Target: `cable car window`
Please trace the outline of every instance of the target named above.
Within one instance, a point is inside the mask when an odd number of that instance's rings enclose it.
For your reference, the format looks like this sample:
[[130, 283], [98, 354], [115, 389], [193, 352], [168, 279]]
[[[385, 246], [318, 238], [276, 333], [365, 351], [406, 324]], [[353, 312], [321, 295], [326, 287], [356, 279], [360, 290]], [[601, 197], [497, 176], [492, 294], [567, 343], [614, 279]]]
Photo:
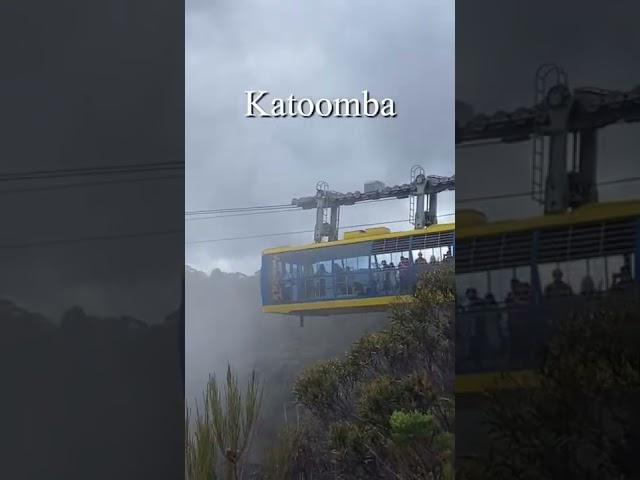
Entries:
[[[586, 273], [585, 275], [591, 278], [593, 284], [593, 288], [596, 293], [602, 292], [607, 289], [606, 268], [605, 263], [605, 259], [601, 257], [593, 258], [586, 259], [585, 264]], [[589, 289], [586, 285], [584, 289]]]
[[361, 256], [356, 259], [357, 264], [356, 266], [357, 270], [369, 270], [369, 257], [367, 256]]
[[349, 271], [353, 271], [357, 270], [357, 258], [346, 258], [345, 261], [346, 269]]
[[308, 248], [267, 255], [263, 258], [262, 289], [265, 304], [277, 304], [379, 296], [392, 296], [412, 293], [419, 275], [431, 259], [442, 261], [446, 251], [452, 251], [453, 231], [434, 234], [422, 234], [334, 245], [312, 246]]

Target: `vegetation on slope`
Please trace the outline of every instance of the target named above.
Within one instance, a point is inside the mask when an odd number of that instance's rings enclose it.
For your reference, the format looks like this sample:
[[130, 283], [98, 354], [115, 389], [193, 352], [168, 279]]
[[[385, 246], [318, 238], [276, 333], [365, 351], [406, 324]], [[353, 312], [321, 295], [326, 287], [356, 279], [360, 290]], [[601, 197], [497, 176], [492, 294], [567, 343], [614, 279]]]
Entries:
[[297, 380], [294, 390], [298, 400], [306, 409], [307, 413], [301, 427], [283, 432], [280, 444], [273, 450], [267, 470], [267, 478], [294, 478], [288, 475], [313, 474], [313, 478], [374, 479], [452, 479], [454, 352], [454, 280], [452, 270], [426, 273], [412, 299], [394, 306], [388, 326], [379, 332], [367, 335], [355, 342], [344, 358], [321, 362], [307, 369]]
[[[454, 412], [453, 405], [454, 361], [454, 279], [452, 270], [426, 273], [412, 299], [394, 305], [388, 325], [378, 332], [365, 335], [354, 343], [344, 357], [319, 362], [305, 369], [295, 382], [294, 393], [304, 412], [298, 425], [282, 428], [278, 441], [269, 448], [262, 468], [250, 477], [278, 480], [301, 477], [319, 479], [453, 479], [452, 465]], [[221, 473], [228, 461], [229, 440], [216, 433], [215, 423], [234, 426], [239, 418], [227, 407], [224, 421], [222, 399], [234, 399], [240, 410], [250, 410], [255, 413], [260, 406], [255, 379], [251, 380], [245, 396], [241, 398], [228, 373], [226, 392], [223, 396], [210, 382], [205, 395], [205, 411], [197, 414], [187, 438], [188, 473], [190, 479], [214, 478], [213, 465], [217, 465], [218, 478], [250, 478], [246, 468], [244, 477], [232, 470]], [[239, 424], [227, 431], [242, 431]]]
[[499, 391], [487, 392], [485, 415], [489, 428], [489, 456], [460, 462], [458, 476], [467, 479], [520, 479], [527, 480], [550, 479], [612, 479], [637, 478], [633, 472], [638, 472], [638, 458], [632, 454], [639, 447], [637, 406], [640, 383], [640, 361], [637, 344], [640, 327], [640, 303], [637, 292], [628, 292], [623, 298], [619, 293], [604, 301], [573, 310], [555, 322], [556, 332], [546, 350], [545, 359], [534, 384], [523, 384], [508, 376], [504, 379], [513, 387], [508, 394]]

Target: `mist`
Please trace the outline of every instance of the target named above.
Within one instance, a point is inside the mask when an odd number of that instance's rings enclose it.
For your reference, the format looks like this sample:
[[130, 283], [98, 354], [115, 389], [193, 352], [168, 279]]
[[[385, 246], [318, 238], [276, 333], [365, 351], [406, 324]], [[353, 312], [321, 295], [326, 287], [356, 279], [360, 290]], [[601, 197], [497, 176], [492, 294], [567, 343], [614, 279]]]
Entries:
[[[365, 181], [379, 180], [390, 186], [409, 182], [411, 166], [419, 163], [429, 175], [454, 175], [454, 3], [440, 1], [378, 2], [329, 0], [316, 5], [297, 2], [265, 2], [257, 0], [227, 3], [188, 0], [186, 6], [186, 171], [185, 202], [187, 211], [290, 203], [290, 199], [315, 194], [316, 181], [325, 180], [336, 191], [362, 191]], [[264, 248], [305, 243], [313, 240], [313, 232], [270, 237], [261, 235], [314, 230], [315, 210], [186, 221], [186, 263], [207, 273], [218, 267], [224, 271], [252, 274], [260, 267], [260, 253]], [[246, 90], [267, 90], [273, 99], [293, 94], [298, 98], [359, 98], [366, 89], [376, 98], [394, 98], [397, 114], [396, 118], [246, 118]], [[341, 208], [341, 226], [404, 220], [388, 226], [393, 230], [410, 229], [408, 199]], [[439, 213], [451, 213], [454, 209], [454, 195], [450, 192], [439, 197]], [[252, 236], [253, 238], [193, 244], [188, 242]]]
[[258, 275], [231, 274], [216, 270], [209, 274], [187, 267], [186, 272], [186, 341], [186, 397], [191, 406], [202, 405], [202, 393], [210, 374], [223, 379], [229, 365], [239, 376], [242, 382], [247, 380], [252, 371], [256, 372], [265, 389], [264, 405], [252, 455], [254, 460], [260, 457], [263, 448], [274, 439], [278, 428], [285, 423], [285, 408], [290, 422], [295, 417], [292, 389], [296, 377], [306, 367], [317, 361], [343, 355], [352, 343], [364, 334], [382, 328], [386, 322], [386, 313], [357, 314], [321, 317], [305, 317], [304, 327], [300, 327], [299, 317], [293, 316], [262, 314]]

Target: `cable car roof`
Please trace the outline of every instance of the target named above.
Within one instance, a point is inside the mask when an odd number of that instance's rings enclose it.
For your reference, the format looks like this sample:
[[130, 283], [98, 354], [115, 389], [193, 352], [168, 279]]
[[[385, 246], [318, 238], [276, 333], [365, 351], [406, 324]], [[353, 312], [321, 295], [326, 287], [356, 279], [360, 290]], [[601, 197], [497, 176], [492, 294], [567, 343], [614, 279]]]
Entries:
[[586, 205], [572, 212], [563, 214], [554, 214], [514, 220], [508, 220], [474, 225], [466, 227], [458, 225], [455, 236], [459, 239], [477, 236], [487, 236], [520, 231], [525, 231], [558, 227], [575, 225], [577, 224], [620, 219], [629, 217], [640, 216], [640, 200], [631, 200], [629, 201], [609, 202]]
[[428, 234], [429, 233], [437, 233], [455, 230], [455, 223], [448, 223], [446, 224], [438, 224], [432, 225], [423, 229], [418, 229], [406, 231], [385, 233], [378, 233], [374, 232], [370, 235], [366, 234], [358, 235], [345, 239], [329, 242], [313, 243], [297, 246], [287, 246], [270, 248], [263, 251], [263, 255], [276, 254], [320, 248], [325, 248], [340, 245], [352, 244], [365, 242], [373, 240], [379, 240]]

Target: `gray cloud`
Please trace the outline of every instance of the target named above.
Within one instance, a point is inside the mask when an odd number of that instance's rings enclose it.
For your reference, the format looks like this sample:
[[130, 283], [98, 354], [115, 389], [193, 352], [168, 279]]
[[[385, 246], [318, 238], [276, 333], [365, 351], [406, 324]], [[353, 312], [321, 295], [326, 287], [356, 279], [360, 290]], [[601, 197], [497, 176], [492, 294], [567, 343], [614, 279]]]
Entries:
[[[1, 12], [3, 45], [11, 45], [3, 56], [0, 99], [3, 136], [0, 144], [1, 172], [8, 173], [138, 164], [148, 162], [174, 162], [182, 158], [183, 92], [181, 6], [175, 3], [149, 0], [122, 2], [37, 2], [39, 17], [47, 20], [47, 31], [33, 14], [34, 2], [17, 2]], [[3, 182], [0, 186], [0, 298], [7, 298], [28, 309], [38, 311], [55, 320], [71, 305], [80, 305], [93, 315], [132, 315], [149, 322], [160, 322], [180, 305], [180, 277], [183, 267], [183, 234], [117, 240], [70, 243], [26, 248], [31, 243], [181, 229], [183, 218], [183, 179], [44, 190], [29, 190], [99, 180], [94, 177]]]
[[[477, 113], [488, 113], [531, 105], [533, 98], [534, 73], [540, 64], [554, 61], [566, 70], [571, 87], [593, 86], [618, 90], [626, 90], [640, 85], [640, 34], [635, 21], [640, 13], [640, 3], [631, 1], [613, 2], [603, 9], [601, 2], [558, 2], [551, 0], [524, 2], [458, 0], [456, 12], [456, 99], [470, 103]], [[527, 192], [530, 188], [531, 142], [458, 150], [456, 154], [457, 199], [516, 192]], [[611, 126], [599, 132], [599, 181], [640, 175], [640, 168], [636, 158], [640, 147], [639, 124]], [[478, 208], [495, 220], [541, 214], [541, 207], [527, 197], [514, 200], [489, 201], [464, 204], [463, 208]], [[601, 201], [609, 201], [638, 197], [638, 183], [628, 183], [600, 189]]]
[[[312, 194], [317, 180], [327, 180], [332, 189], [343, 191], [362, 190], [364, 181], [378, 179], [390, 184], [407, 182], [411, 165], [420, 164], [431, 174], [454, 174], [453, 126], [454, 44], [454, 3], [439, 1], [372, 4], [364, 1], [349, 2], [336, 0], [319, 3], [250, 1], [226, 3], [189, 0], [186, 8], [186, 151], [187, 155], [186, 210], [286, 203], [292, 198]], [[322, 97], [358, 97], [364, 88], [377, 98], [392, 97], [396, 102], [398, 114], [396, 119], [369, 118], [245, 119], [243, 91], [250, 89], [269, 90], [273, 96]], [[186, 262], [205, 271], [215, 267], [252, 273], [259, 267], [259, 252], [269, 246], [309, 242], [312, 234], [187, 246]], [[313, 229], [314, 212], [295, 212], [194, 222], [187, 222], [186, 241]], [[407, 200], [343, 208], [341, 225], [348, 225], [408, 218]], [[442, 196], [439, 209], [443, 213], [453, 211], [453, 193]], [[396, 230], [409, 225], [389, 225]]]

